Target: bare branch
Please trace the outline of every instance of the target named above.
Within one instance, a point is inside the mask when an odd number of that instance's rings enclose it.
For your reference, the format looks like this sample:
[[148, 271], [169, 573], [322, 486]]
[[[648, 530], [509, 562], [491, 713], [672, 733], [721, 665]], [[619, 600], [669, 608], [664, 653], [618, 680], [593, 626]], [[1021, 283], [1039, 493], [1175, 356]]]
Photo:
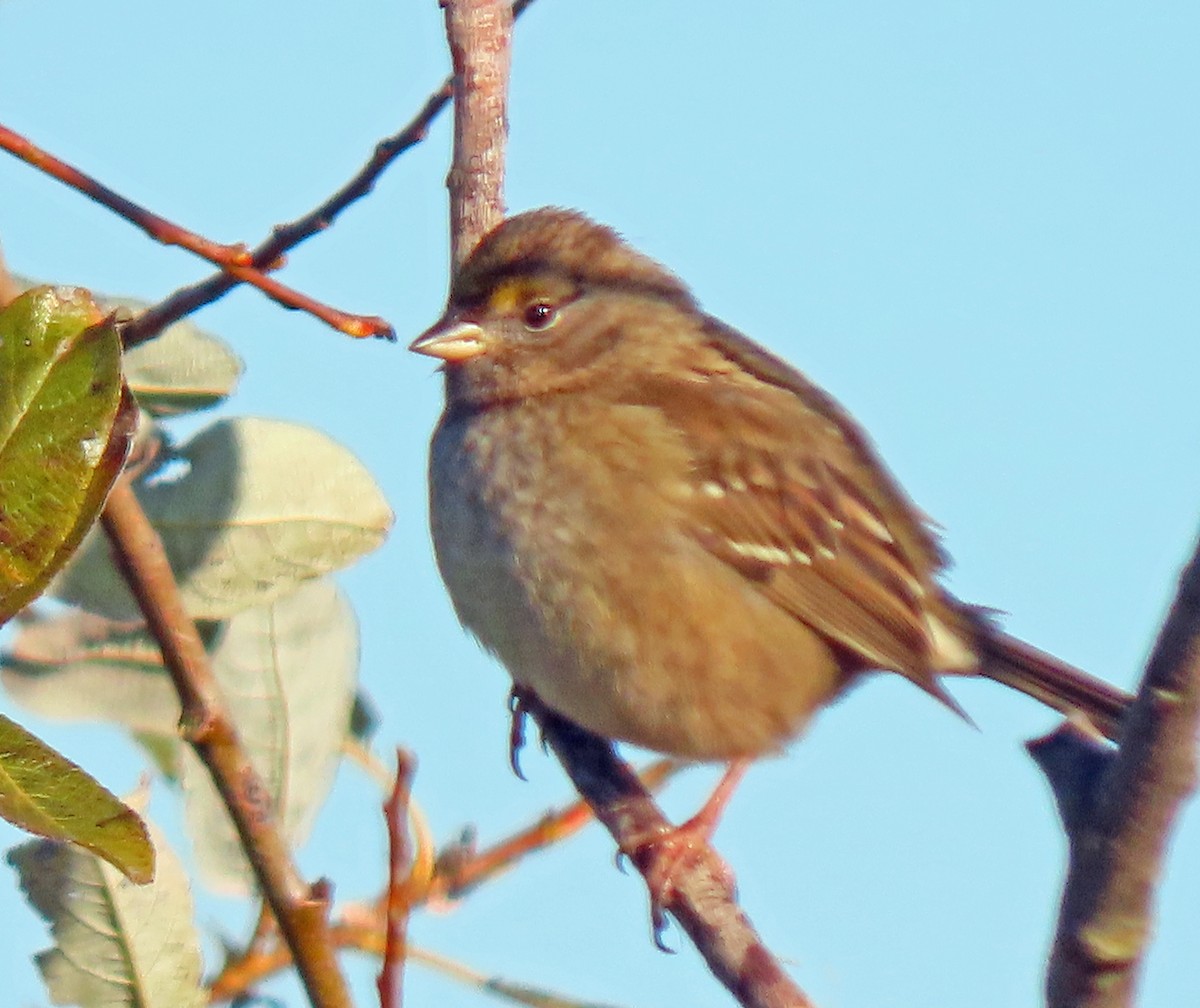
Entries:
[[[225, 245], [207, 239], [149, 211], [115, 192], [90, 176], [35, 145], [31, 141], [0, 125], [0, 148], [101, 204], [163, 244], [182, 247], [219, 266], [228, 274], [259, 289], [283, 307], [308, 312], [332, 327], [354, 337], [381, 336], [395, 339], [390, 325], [378, 317], [353, 315], [340, 311], [292, 289], [265, 275], [253, 264], [251, 255], [243, 244]], [[277, 268], [278, 262], [265, 263], [263, 268]]]
[[412, 783], [416, 768], [414, 756], [397, 748], [397, 763], [394, 786], [383, 807], [389, 840], [389, 872], [384, 914], [385, 943], [380, 973], [377, 982], [381, 1008], [401, 1008], [403, 972], [407, 954], [407, 924], [412, 906], [408, 871], [412, 857], [409, 850], [407, 822]]
[[[412, 910], [422, 906], [443, 904], [448, 900], [458, 900], [521, 861], [526, 856], [569, 838], [594, 819], [589, 806], [582, 800], [558, 811], [549, 811], [535, 823], [482, 850], [461, 844], [442, 851], [434, 862], [431, 854], [433, 846], [427, 826], [410, 794], [408, 808], [416, 842], [410, 870], [396, 889], [394, 880], [389, 883], [389, 891], [369, 905], [353, 904], [343, 908], [341, 919], [334, 922], [330, 930], [335, 944], [382, 956], [387, 954], [387, 904], [393, 893]], [[212, 1002], [230, 1000], [245, 994], [270, 975], [292, 965], [289, 949], [275, 942], [274, 920], [269, 915], [245, 950], [228, 959], [209, 987]], [[641, 770], [640, 779], [647, 788], [656, 789], [682, 766], [677, 761], [661, 759]], [[408, 946], [409, 959], [421, 958], [417, 951]]]
[[458, 269], [482, 236], [499, 224], [504, 215], [503, 187], [505, 147], [508, 129], [507, 94], [511, 57], [512, 9], [505, 0], [443, 0], [447, 35], [452, 58], [455, 111], [454, 148], [447, 184], [450, 195], [451, 268]]
[[[714, 974], [746, 1008], [811, 1008], [811, 1003], [788, 976], [738, 906], [729, 868], [710, 847], [672, 872], [672, 886], [664, 907], [688, 934]], [[645, 877], [655, 876], [658, 849], [643, 842], [646, 837], [667, 832], [672, 828], [630, 768], [616, 756], [611, 743], [544, 709], [531, 709], [532, 714], [581, 795]]]
[[1101, 752], [1097, 743], [1069, 730], [1031, 744], [1031, 750], [1052, 780], [1070, 842], [1070, 862], [1047, 980], [1047, 1000], [1050, 1008], [1118, 1008], [1132, 1004], [1135, 986], [1152, 929], [1154, 898], [1171, 829], [1187, 797], [1195, 790], [1197, 770], [1196, 746], [1200, 733], [1200, 545], [1180, 579], [1178, 593], [1151, 656], [1135, 704], [1126, 719], [1118, 750]]
[[250, 255], [243, 244], [228, 245], [211, 241], [143, 208], [112, 190], [94, 178], [37, 146], [31, 141], [0, 124], [0, 147], [24, 162], [74, 189], [128, 221], [162, 244], [180, 247], [223, 267], [250, 265]]
[[[423, 898], [428, 903], [460, 899], [478, 887], [519, 863], [526, 855], [544, 849], [572, 836], [593, 820], [592, 808], [583, 800], [560, 810], [547, 812], [539, 821], [480, 851], [461, 845], [442, 851], [438, 859], [437, 869]], [[652, 791], [660, 787], [685, 764], [664, 758], [651, 764], [638, 773], [644, 787]]]
[[[412, 119], [399, 132], [379, 142], [371, 156], [359, 171], [337, 191], [312, 210], [288, 224], [277, 226], [269, 237], [251, 253], [251, 262], [258, 269], [268, 269], [288, 251], [314, 235], [328, 228], [346, 208], [372, 191], [379, 177], [399, 156], [425, 139], [432, 124], [448, 105], [452, 97], [453, 79], [452, 75], [432, 92]], [[222, 271], [200, 282], [178, 290], [156, 305], [149, 308], [124, 328], [123, 337], [127, 347], [137, 345], [152, 338], [172, 323], [219, 299], [241, 281]], [[513, 19], [518, 18], [534, 0], [517, 0], [512, 7]]]
[[100, 519], [113, 547], [116, 562], [139, 605], [158, 644], [182, 705], [181, 731], [208, 770], [230, 814], [256, 878], [290, 948], [313, 1008], [352, 1008], [349, 992], [340, 970], [329, 931], [327, 886], [323, 882], [311, 887], [303, 881], [280, 834], [265, 786], [252, 766], [226, 712], [201, 639], [185, 609], [161, 540], [136, 498], [128, 474], [117, 480]]

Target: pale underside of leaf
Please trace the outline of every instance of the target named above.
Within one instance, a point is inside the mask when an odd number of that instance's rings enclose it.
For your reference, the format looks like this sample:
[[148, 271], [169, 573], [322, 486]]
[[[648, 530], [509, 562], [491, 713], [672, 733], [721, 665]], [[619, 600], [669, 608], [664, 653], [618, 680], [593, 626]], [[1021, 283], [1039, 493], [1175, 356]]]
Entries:
[[[138, 496], [163, 540], [190, 614], [197, 619], [220, 619], [287, 594], [302, 582], [343, 567], [380, 545], [393, 516], [373, 478], [352, 454], [318, 431], [297, 425], [251, 417], [216, 422], [180, 449], [189, 469], [182, 477], [139, 486]], [[106, 543], [94, 537], [87, 541], [69, 566], [51, 585], [52, 593], [83, 608], [116, 619], [136, 618], [137, 607], [110, 561]]]
[[200, 985], [201, 963], [187, 874], [159, 831], [151, 826], [151, 837], [159, 853], [157, 878], [151, 885], [135, 886], [108, 865], [85, 852], [51, 841], [33, 841], [11, 850], [8, 857], [31, 904], [48, 922], [56, 946], [37, 955], [38, 965], [54, 1003], [89, 1008], [197, 1008], [207, 1002]]
[[[155, 339], [142, 344], [127, 352], [125, 359], [126, 378], [140, 405], [155, 416], [171, 416], [208, 408], [229, 397], [234, 391], [243, 369], [242, 361], [223, 341], [198, 329], [186, 320], [171, 325]], [[139, 304], [130, 299], [123, 299], [116, 303], [129, 307]]]
[[122, 624], [88, 613], [73, 611], [46, 617], [36, 616], [25, 623], [7, 651], [0, 656], [0, 681], [9, 695], [25, 708], [50, 719], [83, 720], [117, 724], [128, 729], [176, 739], [180, 710], [177, 694], [164, 668], [157, 644], [142, 624]]
[[[212, 650], [213, 667], [240, 737], [277, 810], [286, 838], [295, 846], [305, 839], [331, 785], [349, 729], [358, 667], [358, 631], [352, 610], [331, 580], [307, 582], [291, 596], [232, 617]], [[246, 893], [252, 881], [234, 829], [208, 775], [192, 752], [184, 751], [181, 774], [187, 802], [187, 819], [198, 861], [209, 883], [220, 891]]]
[[[242, 361], [224, 341], [199, 329], [187, 319], [169, 325], [155, 338], [128, 351], [125, 356], [126, 381], [142, 406], [155, 416], [169, 416], [211, 407], [232, 394], [243, 370]], [[117, 311], [135, 315], [150, 307], [149, 303], [132, 297], [97, 295], [97, 301], [105, 312]], [[13, 277], [17, 287], [23, 290], [37, 286], [37, 282], [21, 277]]]

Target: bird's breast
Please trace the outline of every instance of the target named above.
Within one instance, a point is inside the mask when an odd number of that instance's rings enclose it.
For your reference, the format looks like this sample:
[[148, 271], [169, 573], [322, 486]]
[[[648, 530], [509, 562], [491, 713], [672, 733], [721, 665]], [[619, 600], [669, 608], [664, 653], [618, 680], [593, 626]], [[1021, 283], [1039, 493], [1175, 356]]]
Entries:
[[460, 619], [507, 668], [517, 683], [531, 688], [550, 706], [596, 733], [687, 757], [721, 759], [776, 750], [805, 723], [810, 713], [843, 685], [841, 673], [822, 640], [741, 582], [736, 573], [709, 555], [686, 530], [683, 517], [691, 463], [682, 441], [660, 426], [662, 416], [644, 407], [612, 406], [605, 410], [563, 395], [554, 405], [509, 406], [463, 417], [447, 414], [434, 436], [431, 465], [432, 531], [439, 564]]

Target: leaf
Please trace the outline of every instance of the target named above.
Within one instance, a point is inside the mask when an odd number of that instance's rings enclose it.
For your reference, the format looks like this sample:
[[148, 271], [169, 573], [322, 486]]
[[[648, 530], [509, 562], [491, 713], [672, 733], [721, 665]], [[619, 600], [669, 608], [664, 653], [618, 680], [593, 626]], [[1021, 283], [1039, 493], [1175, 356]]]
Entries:
[[[175, 480], [153, 480], [136, 488], [138, 496], [163, 541], [190, 614], [197, 619], [223, 619], [249, 607], [265, 604], [294, 590], [299, 584], [345, 566], [382, 543], [393, 517], [373, 477], [349, 451], [319, 432], [303, 426], [255, 418], [221, 420], [198, 434], [178, 452], [190, 470]], [[49, 589], [60, 598], [112, 619], [134, 619], [138, 609], [110, 561], [107, 544], [98, 537], [91, 537]]]
[[[358, 633], [353, 611], [331, 580], [303, 584], [296, 592], [271, 604], [242, 612], [228, 621], [211, 652], [213, 669], [237, 730], [279, 816], [285, 838], [294, 846], [304, 841], [331, 785], [349, 729], [358, 669]], [[205, 769], [190, 749], [182, 753], [182, 778], [187, 802], [186, 817], [199, 865], [213, 887], [239, 895], [250, 891], [251, 877], [235, 831]]]
[[154, 850], [148, 838], [140, 817], [79, 767], [9, 719], [0, 714], [0, 816], [28, 832], [53, 839], [72, 842], [105, 859], [134, 882], [145, 883], [154, 877]]
[[[168, 326], [159, 336], [128, 351], [125, 357], [126, 380], [141, 407], [155, 416], [170, 416], [211, 408], [232, 394], [243, 371], [242, 361], [223, 340], [204, 332], [185, 320]], [[144, 303], [130, 298], [105, 299], [106, 305], [141, 310], [148, 306]]]
[[[141, 406], [155, 416], [170, 416], [209, 408], [231, 395], [244, 368], [241, 360], [223, 340], [199, 329], [187, 319], [171, 324], [155, 338], [127, 352], [125, 356], [125, 380]], [[101, 295], [96, 298], [105, 313], [115, 311], [136, 315], [150, 307], [150, 303], [134, 297]], [[24, 290], [39, 285], [34, 281], [20, 276], [12, 278], [18, 288]]]
[[121, 623], [77, 610], [24, 621], [9, 650], [0, 656], [0, 681], [13, 699], [31, 711], [48, 718], [111, 722], [134, 731], [176, 738], [180, 711], [178, 696], [164, 668], [158, 646], [142, 624]]
[[158, 876], [152, 884], [140, 887], [130, 884], [108, 865], [86, 853], [52, 841], [32, 841], [9, 851], [8, 862], [16, 869], [29, 902], [49, 923], [56, 947], [39, 953], [36, 960], [54, 1005], [80, 1005], [86, 1008], [197, 1008], [207, 1002], [200, 984], [201, 960], [186, 873], [157, 828], [151, 827], [151, 836], [159, 853]]
[[102, 316], [85, 291], [74, 288], [39, 288], [22, 295], [0, 313], [0, 491], [0, 623], [35, 597], [76, 547], [99, 512], [127, 453], [137, 413], [122, 383], [120, 341], [113, 325], [100, 322]]
[[[280, 814], [285, 835], [292, 844], [302, 842], [326, 796], [351, 729], [358, 665], [358, 631], [352, 610], [331, 580], [320, 579], [269, 605], [246, 610], [222, 624], [202, 624], [214, 672], [238, 733]], [[189, 748], [176, 743], [180, 706], [154, 643], [143, 626], [124, 624], [77, 611], [29, 621], [0, 661], [4, 686], [17, 701], [48, 717], [113, 721], [142, 735], [163, 768], [177, 768], [186, 793], [188, 821], [200, 864], [215, 887], [244, 894], [251, 884], [238, 839], [206, 772]]]

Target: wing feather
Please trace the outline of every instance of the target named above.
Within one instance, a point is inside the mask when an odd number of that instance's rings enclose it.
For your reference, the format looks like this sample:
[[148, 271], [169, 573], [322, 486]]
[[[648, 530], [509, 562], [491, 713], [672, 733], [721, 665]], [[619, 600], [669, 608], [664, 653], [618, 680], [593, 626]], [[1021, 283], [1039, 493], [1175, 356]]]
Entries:
[[760, 592], [867, 666], [897, 671], [957, 709], [936, 681], [936, 672], [962, 670], [954, 665], [970, 659], [970, 649], [955, 637], [959, 624], [935, 579], [944, 561], [935, 535], [883, 466], [862, 433], [834, 402], [797, 372], [715, 321], [708, 346], [691, 360], [688, 372], [669, 371], [651, 382], [643, 378], [631, 389], [639, 404], [655, 407], [684, 442], [691, 465], [692, 488], [683, 514], [696, 541], [712, 555], [741, 572]]

